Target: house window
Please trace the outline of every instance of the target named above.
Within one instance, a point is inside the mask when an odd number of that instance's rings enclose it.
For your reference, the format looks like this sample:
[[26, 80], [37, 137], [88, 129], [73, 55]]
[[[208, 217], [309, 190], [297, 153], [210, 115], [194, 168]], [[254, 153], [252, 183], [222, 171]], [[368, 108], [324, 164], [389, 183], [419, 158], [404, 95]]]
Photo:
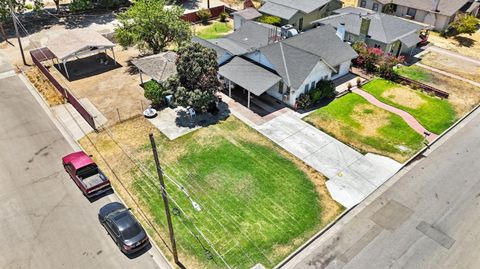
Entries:
[[315, 83], [317, 82], [313, 81], [312, 80], [310, 87], [310, 88], [312, 91], [315, 87]]
[[416, 13], [417, 10], [413, 8], [408, 8], [407, 11], [407, 15], [412, 17], [413, 18], [415, 17]]
[[378, 11], [379, 9], [379, 4], [378, 3], [374, 3], [372, 9], [374, 11]]
[[284, 84], [283, 86], [283, 81], [280, 81], [279, 84], [278, 92], [281, 94], [283, 94], [283, 90]]
[[374, 44], [374, 48], [381, 48], [381, 46], [377, 44]]
[[366, 0], [361, 0], [360, 5], [360, 7], [365, 8], [366, 6]]
[[299, 26], [298, 27], [299, 31], [302, 31], [303, 29], [303, 18], [300, 18], [299, 21]]
[[309, 91], [309, 84], [306, 84], [305, 87], [304, 93], [308, 93]]

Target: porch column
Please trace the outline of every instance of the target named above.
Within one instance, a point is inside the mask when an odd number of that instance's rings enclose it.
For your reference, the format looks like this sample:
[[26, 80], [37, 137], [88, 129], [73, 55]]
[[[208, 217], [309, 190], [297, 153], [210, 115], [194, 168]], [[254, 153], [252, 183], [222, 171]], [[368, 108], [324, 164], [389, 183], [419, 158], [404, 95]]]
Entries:
[[68, 80], [70, 78], [69, 75], [66, 65], [66, 60], [63, 60], [63, 64]]
[[114, 61], [114, 65], [117, 65], [116, 59], [114, 51], [114, 48], [111, 48], [112, 53]]
[[140, 69], [139, 71], [141, 83], [142, 87], [144, 83], [143, 81], [142, 72]]
[[248, 91], [248, 96], [247, 107], [250, 108], [250, 91]]
[[229, 97], [231, 97], [231, 89], [232, 87], [231, 82], [232, 81], [228, 80], [228, 85], [229, 93]]

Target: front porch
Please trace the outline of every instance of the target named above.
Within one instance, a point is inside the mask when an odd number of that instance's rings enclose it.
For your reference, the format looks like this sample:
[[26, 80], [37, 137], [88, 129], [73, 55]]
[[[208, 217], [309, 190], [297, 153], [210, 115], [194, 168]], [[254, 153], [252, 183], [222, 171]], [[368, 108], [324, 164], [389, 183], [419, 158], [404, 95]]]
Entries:
[[265, 92], [258, 96], [252, 94], [247, 90], [237, 85], [229, 89], [226, 86], [223, 91], [224, 94], [227, 95], [233, 99], [238, 103], [244, 106], [260, 116], [263, 117], [287, 107], [284, 103], [276, 99]]

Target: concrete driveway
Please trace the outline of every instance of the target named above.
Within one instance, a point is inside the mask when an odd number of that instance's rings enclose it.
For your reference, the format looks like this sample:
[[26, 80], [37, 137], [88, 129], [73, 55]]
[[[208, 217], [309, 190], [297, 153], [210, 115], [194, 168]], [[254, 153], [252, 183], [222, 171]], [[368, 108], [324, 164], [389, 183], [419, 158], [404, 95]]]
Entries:
[[279, 116], [257, 127], [257, 130], [306, 163], [330, 179], [326, 183], [330, 193], [335, 200], [347, 208], [353, 207], [365, 198], [401, 168], [401, 164], [391, 159], [374, 154], [370, 154], [363, 155], [332, 137], [303, 121], [300, 114], [290, 111]]
[[[0, 234], [0, 268], [158, 268], [157, 262], [162, 256], [153, 248], [148, 252], [135, 258], [129, 258], [121, 253], [98, 221], [97, 214], [99, 208], [113, 199], [112, 195], [100, 199], [92, 203], [87, 200], [63, 170], [60, 159], [65, 154], [71, 152], [72, 148], [33, 97], [18, 76], [14, 75], [0, 79], [0, 205], [0, 226], [2, 230]], [[6, 64], [0, 60], [0, 67], [5, 68]]]

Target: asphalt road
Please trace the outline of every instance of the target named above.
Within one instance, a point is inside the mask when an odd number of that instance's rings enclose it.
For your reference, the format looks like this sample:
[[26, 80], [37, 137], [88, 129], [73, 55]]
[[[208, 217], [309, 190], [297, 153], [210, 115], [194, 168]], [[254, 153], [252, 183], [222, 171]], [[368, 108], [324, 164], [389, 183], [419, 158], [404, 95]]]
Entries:
[[[141, 268], [160, 268], [155, 261], [159, 259], [154, 248], [136, 257], [128, 257], [122, 254], [97, 220], [98, 208], [111, 201], [113, 196], [107, 196], [91, 203], [83, 196], [77, 187], [64, 171], [61, 164], [61, 157], [72, 151], [72, 148], [28, 90], [17, 75], [0, 79], [0, 243], [0, 268], [52, 268]], [[0, 62], [0, 70], [5, 71], [7, 65]]]
[[351, 212], [282, 268], [348, 268], [363, 269], [392, 268], [473, 269], [480, 268], [480, 110], [470, 116], [468, 123], [453, 134], [436, 149], [428, 152], [428, 156], [393, 179], [376, 194]]

